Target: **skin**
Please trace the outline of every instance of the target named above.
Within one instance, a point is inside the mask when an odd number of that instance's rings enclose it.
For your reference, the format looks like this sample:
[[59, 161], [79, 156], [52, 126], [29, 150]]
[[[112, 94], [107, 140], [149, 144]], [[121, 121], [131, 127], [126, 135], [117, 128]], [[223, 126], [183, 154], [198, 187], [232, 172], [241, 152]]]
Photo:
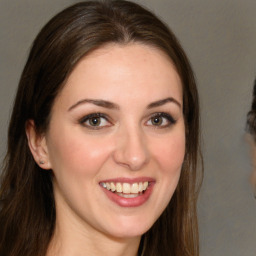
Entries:
[[[141, 237], [156, 221], [168, 204], [178, 183], [185, 152], [185, 132], [182, 108], [182, 84], [179, 76], [171, 60], [159, 50], [145, 45], [132, 43], [124, 46], [113, 44], [105, 46], [91, 53], [80, 61], [69, 77], [63, 89], [57, 97], [53, 106], [49, 128], [45, 135], [36, 135], [32, 119], [27, 126], [27, 134], [31, 151], [36, 161], [46, 170], [52, 169], [54, 176], [53, 181], [56, 206], [56, 227], [53, 238], [48, 251], [48, 255], [76, 256], [85, 255], [136, 255]], [[109, 180], [119, 178], [139, 178], [148, 177], [154, 180], [154, 185], [149, 199], [142, 205], [135, 207], [122, 207], [109, 199], [99, 183], [104, 180]], [[90, 125], [90, 119], [84, 117], [93, 113], [102, 113], [108, 118], [97, 118], [101, 123], [95, 128]], [[114, 108], [96, 105], [91, 102], [84, 102], [85, 99], [102, 100], [111, 102]], [[160, 112], [166, 113], [158, 118], [161, 122], [154, 124], [152, 116]], [[172, 98], [157, 105], [152, 106], [153, 103], [167, 98]], [[170, 122], [166, 116], [171, 116], [176, 122]], [[38, 162], [44, 160], [43, 165]]]
[[250, 180], [250, 182], [252, 185], [254, 192], [254, 197], [256, 197], [256, 150], [255, 137], [250, 134], [246, 134], [245, 138], [249, 145], [250, 149], [250, 150], [252, 169]]

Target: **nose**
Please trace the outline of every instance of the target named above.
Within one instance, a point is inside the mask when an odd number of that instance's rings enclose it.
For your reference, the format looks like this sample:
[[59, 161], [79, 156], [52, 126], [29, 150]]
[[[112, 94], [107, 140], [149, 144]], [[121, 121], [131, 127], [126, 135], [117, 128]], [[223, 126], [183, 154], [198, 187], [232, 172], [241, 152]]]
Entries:
[[149, 162], [150, 156], [149, 151], [147, 145], [147, 141], [145, 136], [142, 131], [138, 128], [127, 128], [120, 132], [119, 133], [116, 139], [115, 148], [113, 155], [114, 161], [118, 164], [128, 168], [131, 170], [136, 171], [141, 169]]

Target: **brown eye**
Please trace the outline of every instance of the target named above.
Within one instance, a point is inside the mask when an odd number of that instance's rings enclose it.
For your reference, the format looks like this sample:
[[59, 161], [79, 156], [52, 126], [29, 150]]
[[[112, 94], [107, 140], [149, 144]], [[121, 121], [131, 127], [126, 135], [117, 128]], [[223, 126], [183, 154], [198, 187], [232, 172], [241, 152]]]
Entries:
[[157, 126], [158, 126], [162, 125], [163, 121], [163, 117], [159, 116], [155, 116], [157, 117], [152, 117], [151, 120], [152, 125]]
[[79, 119], [80, 124], [90, 129], [100, 129], [102, 128], [111, 126], [111, 122], [108, 119], [105, 114], [99, 113], [92, 113], [94, 114], [90, 114], [84, 117], [80, 120]]
[[156, 113], [151, 116], [146, 123], [147, 126], [151, 126], [159, 128], [166, 128], [171, 126], [176, 123], [176, 122], [171, 115], [167, 113], [162, 113]]
[[89, 125], [94, 126], [100, 126], [101, 122], [101, 117], [95, 117], [88, 119], [88, 121]]

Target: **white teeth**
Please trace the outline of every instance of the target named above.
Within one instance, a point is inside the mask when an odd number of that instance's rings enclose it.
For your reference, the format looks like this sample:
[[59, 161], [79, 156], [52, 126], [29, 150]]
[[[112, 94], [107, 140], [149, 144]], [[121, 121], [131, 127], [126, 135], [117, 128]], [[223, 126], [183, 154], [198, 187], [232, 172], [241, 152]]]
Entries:
[[121, 183], [116, 183], [116, 192], [120, 192], [118, 193], [122, 192], [122, 187]]
[[141, 192], [143, 191], [143, 185], [141, 181], [139, 184], [139, 186], [138, 191]]
[[148, 186], [148, 182], [147, 181], [143, 183], [143, 190], [146, 190]]
[[[146, 182], [132, 183], [133, 184], [126, 183], [116, 182], [118, 183], [110, 182], [101, 182], [100, 184], [102, 187], [112, 191], [113, 192], [126, 194], [136, 194], [140, 193], [144, 191], [148, 188], [149, 184], [149, 183], [147, 180]], [[125, 195], [124, 197], [126, 197]]]
[[110, 184], [111, 191], [114, 192], [116, 189], [116, 187], [114, 183], [112, 181]]
[[140, 195], [138, 194], [128, 194], [120, 193], [116, 193], [120, 196], [126, 198], [134, 198]]
[[106, 187], [109, 191], [111, 189], [111, 185], [108, 183], [104, 183], [106, 184]]
[[123, 188], [121, 192], [125, 193], [126, 194], [130, 194], [131, 192], [131, 187], [129, 183], [124, 183], [123, 186]]
[[138, 193], [139, 191], [139, 187], [138, 183], [134, 183], [131, 185], [131, 189], [130, 192], [133, 193]]

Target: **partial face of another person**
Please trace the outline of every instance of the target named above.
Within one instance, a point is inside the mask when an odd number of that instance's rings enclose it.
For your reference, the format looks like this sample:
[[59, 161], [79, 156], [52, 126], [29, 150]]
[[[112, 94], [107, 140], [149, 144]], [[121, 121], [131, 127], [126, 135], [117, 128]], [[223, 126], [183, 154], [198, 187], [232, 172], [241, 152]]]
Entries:
[[150, 228], [167, 206], [178, 184], [185, 151], [185, 131], [183, 113], [183, 96], [181, 80], [174, 66], [169, 58], [159, 50], [152, 47], [140, 44], [133, 43], [124, 46], [115, 44], [111, 44], [94, 51], [80, 61], [69, 77], [64, 87], [55, 100], [52, 110], [49, 128], [45, 135], [45, 151], [47, 155], [48, 167], [52, 169], [54, 175], [53, 182], [56, 205], [57, 221], [61, 221], [86, 232], [94, 232], [116, 237], [131, 237], [140, 236]]
[[252, 171], [250, 179], [250, 181], [253, 187], [254, 191], [254, 196], [256, 196], [256, 146], [255, 135], [247, 134], [246, 139], [250, 146], [251, 156], [252, 167]]

